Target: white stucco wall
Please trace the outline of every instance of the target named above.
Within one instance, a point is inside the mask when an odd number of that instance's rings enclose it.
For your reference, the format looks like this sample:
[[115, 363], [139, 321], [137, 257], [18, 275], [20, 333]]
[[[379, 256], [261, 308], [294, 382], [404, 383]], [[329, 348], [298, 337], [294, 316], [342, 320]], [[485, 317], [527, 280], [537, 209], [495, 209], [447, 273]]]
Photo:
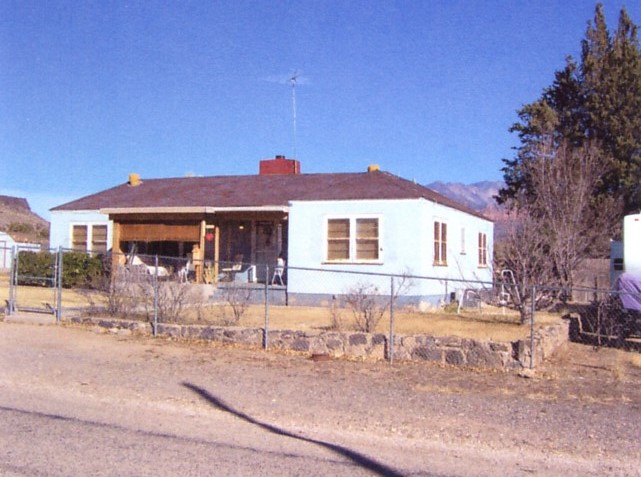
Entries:
[[56, 249], [60, 247], [69, 250], [72, 246], [72, 233], [73, 225], [102, 225], [106, 224], [108, 227], [108, 248], [111, 248], [113, 228], [113, 222], [108, 219], [108, 216], [97, 211], [51, 211], [50, 234], [50, 247]]
[[[369, 276], [328, 272], [345, 271], [387, 274], [408, 274], [424, 277], [434, 277], [442, 280], [425, 280], [415, 279], [407, 294], [414, 296], [443, 296], [460, 288], [474, 287], [472, 284], [446, 284], [446, 279], [458, 279], [491, 281], [492, 271], [493, 223], [450, 208], [421, 199], [411, 200], [393, 200], [294, 202], [290, 203], [288, 267], [323, 269], [319, 272], [288, 269], [288, 292], [292, 294], [342, 294], [357, 283], [370, 283], [388, 292], [390, 285], [389, 277]], [[334, 217], [379, 217], [380, 264], [326, 263], [326, 219]], [[448, 234], [447, 245], [447, 266], [434, 266], [434, 220], [447, 223]], [[488, 244], [488, 266], [483, 268], [478, 267], [478, 232], [486, 233]], [[465, 228], [465, 251], [462, 250], [462, 232]]]
[[7, 234], [3, 232], [0, 232], [0, 269], [6, 269], [10, 268], [13, 250], [16, 244], [12, 237]]

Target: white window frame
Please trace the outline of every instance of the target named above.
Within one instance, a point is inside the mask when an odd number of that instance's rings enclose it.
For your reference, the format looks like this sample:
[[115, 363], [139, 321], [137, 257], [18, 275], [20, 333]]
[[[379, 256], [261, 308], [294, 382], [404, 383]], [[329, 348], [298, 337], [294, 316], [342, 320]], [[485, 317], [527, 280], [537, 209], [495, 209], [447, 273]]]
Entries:
[[[333, 215], [324, 217], [323, 255], [323, 263], [334, 264], [383, 264], [383, 248], [382, 242], [383, 216], [376, 214], [346, 214], [344, 215]], [[376, 219], [378, 222], [378, 258], [372, 260], [356, 258], [357, 248], [357, 240], [356, 233], [358, 220], [367, 220], [370, 219]], [[329, 220], [349, 220], [349, 250], [347, 259], [330, 260], [328, 256], [329, 228]]]
[[478, 232], [478, 267], [481, 268], [488, 268], [488, 251], [487, 234], [483, 232]]
[[[69, 243], [70, 241], [69, 247], [72, 251], [76, 252], [80, 252], [84, 253], [87, 252], [90, 244], [89, 238], [90, 228], [88, 224], [84, 223], [74, 223], [70, 225], [70, 236]], [[76, 249], [75, 236], [75, 229], [78, 227], [83, 227], [85, 230], [85, 237], [84, 250]]]
[[[83, 253], [90, 253], [94, 252], [94, 227], [106, 227], [106, 232], [105, 253], [109, 250], [110, 246], [109, 241], [109, 223], [93, 222], [76, 222], [70, 224], [69, 247], [71, 250]], [[85, 227], [86, 231], [86, 241], [85, 250], [75, 250], [74, 245], [74, 227]]]
[[[448, 266], [447, 258], [448, 253], [447, 246], [449, 238], [449, 227], [447, 222], [440, 218], [434, 218], [432, 222], [432, 244], [433, 266], [444, 267]], [[434, 230], [437, 223], [439, 224], [438, 240]], [[443, 247], [443, 242], [445, 245], [445, 258], [444, 261], [442, 255]], [[443, 240], [443, 225], [445, 226], [446, 234], [445, 240]], [[438, 257], [436, 251], [436, 246], [438, 242]]]

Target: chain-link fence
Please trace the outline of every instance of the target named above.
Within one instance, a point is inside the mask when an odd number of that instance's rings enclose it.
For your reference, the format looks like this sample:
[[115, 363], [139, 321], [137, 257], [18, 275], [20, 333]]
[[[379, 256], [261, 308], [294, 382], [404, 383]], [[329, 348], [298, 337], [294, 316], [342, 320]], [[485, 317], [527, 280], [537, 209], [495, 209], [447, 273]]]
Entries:
[[[641, 337], [641, 323], [637, 312], [626, 307], [620, 296], [639, 296], [635, 292], [588, 289], [565, 290], [552, 287], [523, 287], [515, 283], [509, 273], [500, 274], [501, 280], [494, 283], [441, 277], [414, 276], [410, 273], [391, 275], [350, 270], [301, 268], [292, 266], [210, 261], [195, 262], [191, 259], [143, 254], [94, 256], [68, 250], [59, 250], [36, 253], [11, 250], [11, 268], [1, 273], [0, 284], [6, 313], [35, 312], [53, 313], [57, 318], [87, 315], [116, 317], [150, 323], [155, 335], [161, 323], [263, 328], [263, 347], [269, 347], [269, 330], [348, 331], [386, 335], [389, 343], [395, 343], [404, 335], [454, 336], [497, 342], [529, 341], [533, 350], [536, 331], [564, 316], [571, 319], [572, 339], [597, 345], [635, 348]], [[394, 358], [394, 346], [390, 346], [386, 356], [391, 362]]]
[[591, 294], [593, 298], [590, 302], [568, 302], [563, 307], [567, 312], [565, 316], [570, 320], [570, 340], [596, 346], [605, 346], [623, 349], [641, 351], [641, 290], [603, 290], [593, 289], [591, 290], [579, 290]]
[[10, 314], [19, 311], [52, 314], [59, 317], [61, 313], [62, 267], [62, 260], [63, 254], [58, 251], [45, 250], [37, 252], [29, 250], [22, 250], [17, 247], [0, 249], [4, 259], [5, 266], [2, 270], [0, 280], [1, 299], [4, 303], [5, 313]]

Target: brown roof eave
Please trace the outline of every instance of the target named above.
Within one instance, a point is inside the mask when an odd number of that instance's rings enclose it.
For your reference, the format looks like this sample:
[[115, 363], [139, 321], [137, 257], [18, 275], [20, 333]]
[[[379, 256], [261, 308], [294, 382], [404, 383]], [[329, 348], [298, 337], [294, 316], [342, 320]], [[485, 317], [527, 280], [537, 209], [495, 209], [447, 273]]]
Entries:
[[191, 214], [195, 213], [202, 214], [212, 214], [224, 212], [289, 212], [289, 206], [253, 206], [231, 207], [220, 207], [198, 206], [196, 207], [115, 207], [101, 208], [100, 213], [108, 215], [145, 214], [178, 214], [182, 213], [187, 214]]

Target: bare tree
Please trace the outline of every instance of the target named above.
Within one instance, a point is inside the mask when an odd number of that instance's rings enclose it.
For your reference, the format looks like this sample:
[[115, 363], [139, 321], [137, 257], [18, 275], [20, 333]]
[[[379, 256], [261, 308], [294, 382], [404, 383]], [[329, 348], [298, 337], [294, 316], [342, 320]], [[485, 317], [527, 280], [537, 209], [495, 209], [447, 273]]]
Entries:
[[513, 217], [509, 224], [509, 228], [505, 237], [495, 250], [496, 260], [503, 270], [510, 270], [514, 276], [505, 276], [501, 279], [514, 279], [514, 283], [505, 283], [512, 299], [510, 304], [519, 311], [521, 324], [529, 323], [532, 299], [537, 307], [545, 298], [541, 290], [533, 297], [532, 292], [532, 286], [537, 284], [552, 283], [554, 278], [554, 267], [549, 255], [549, 245], [544, 234], [540, 232], [538, 222], [530, 214], [513, 211]]
[[607, 160], [603, 155], [602, 149], [590, 140], [580, 147], [573, 147], [564, 140], [557, 146], [552, 146], [552, 141], [548, 140], [539, 146], [538, 157], [527, 163], [528, 173], [535, 193], [526, 207], [526, 212], [535, 218], [548, 244], [548, 249], [554, 268], [555, 275], [560, 286], [570, 289], [574, 283], [574, 273], [583, 260], [592, 256], [601, 255], [606, 252], [613, 228], [617, 222], [619, 202], [612, 197], [601, 197], [597, 199], [596, 192], [600, 184], [603, 165]]
[[512, 228], [497, 249], [497, 261], [500, 268], [508, 268], [513, 271], [515, 280], [518, 284], [521, 300], [517, 306], [521, 311], [522, 321], [526, 321], [533, 300], [539, 306], [550, 294], [539, 293], [535, 298], [531, 296], [532, 285], [549, 285], [566, 291], [553, 294], [563, 299], [570, 299], [576, 270], [585, 259], [604, 254], [616, 224], [620, 203], [616, 198], [600, 196], [595, 193], [599, 189], [604, 159], [602, 149], [590, 140], [578, 148], [563, 140], [558, 144], [549, 134], [544, 140], [537, 144], [530, 158], [521, 164], [522, 172], [528, 179], [529, 187], [506, 204], [513, 218]]

